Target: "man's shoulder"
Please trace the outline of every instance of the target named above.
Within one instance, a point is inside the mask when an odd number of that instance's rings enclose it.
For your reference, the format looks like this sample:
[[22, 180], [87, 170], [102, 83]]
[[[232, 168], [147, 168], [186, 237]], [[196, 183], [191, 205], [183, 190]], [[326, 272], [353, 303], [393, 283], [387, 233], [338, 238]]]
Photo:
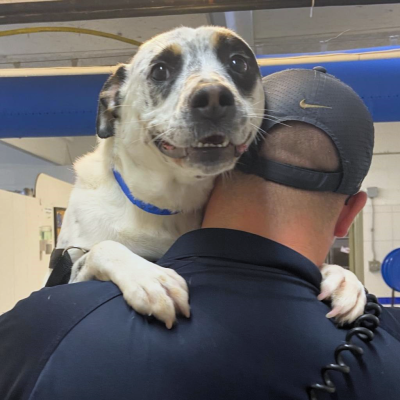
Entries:
[[117, 286], [110, 282], [89, 281], [81, 283], [68, 285], [61, 285], [49, 288], [44, 288], [38, 291], [34, 292], [28, 297], [18, 302], [13, 309], [0, 317], [1, 323], [11, 317], [21, 322], [27, 323], [31, 320], [35, 321], [36, 326], [40, 320], [46, 321], [49, 326], [56, 325], [61, 321], [64, 325], [67, 320], [72, 320], [77, 322], [88, 313], [110, 299], [122, 295]]
[[[8, 378], [0, 381], [0, 399], [23, 399], [32, 389], [44, 366], [64, 337], [81, 321], [101, 305], [122, 294], [114, 284], [95, 281], [83, 283], [46, 288], [33, 293], [27, 298], [21, 301], [10, 311], [0, 316], [0, 357], [3, 361], [0, 365], [0, 376]], [[17, 389], [6, 382], [13, 382], [23, 380]], [[9, 390], [22, 390], [25, 392], [9, 393]]]
[[382, 313], [380, 317], [380, 322], [381, 328], [388, 332], [392, 336], [400, 342], [400, 308], [396, 308], [382, 307]]

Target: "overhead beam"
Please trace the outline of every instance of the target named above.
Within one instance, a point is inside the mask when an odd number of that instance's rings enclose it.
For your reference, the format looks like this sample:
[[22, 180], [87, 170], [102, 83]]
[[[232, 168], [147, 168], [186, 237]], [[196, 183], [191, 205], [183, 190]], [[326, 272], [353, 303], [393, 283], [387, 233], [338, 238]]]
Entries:
[[[85, 20], [154, 16], [235, 11], [267, 9], [311, 7], [311, 0], [179, 0], [85, 0], [46, 0], [42, 1], [22, 0], [1, 0], [0, 5], [0, 25], [42, 22]], [[315, 7], [384, 4], [398, 3], [398, 1], [389, 0], [316, 0]]]

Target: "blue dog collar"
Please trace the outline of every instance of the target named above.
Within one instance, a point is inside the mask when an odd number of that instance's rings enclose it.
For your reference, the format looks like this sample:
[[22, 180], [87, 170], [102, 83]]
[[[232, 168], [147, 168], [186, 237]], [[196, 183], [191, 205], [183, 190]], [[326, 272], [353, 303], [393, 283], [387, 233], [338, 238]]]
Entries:
[[151, 214], [158, 215], [174, 215], [180, 212], [174, 212], [167, 209], [161, 209], [151, 204], [142, 201], [134, 197], [123, 179], [120, 173], [113, 168], [113, 174], [121, 189], [126, 196], [131, 202], [133, 204], [142, 210]]

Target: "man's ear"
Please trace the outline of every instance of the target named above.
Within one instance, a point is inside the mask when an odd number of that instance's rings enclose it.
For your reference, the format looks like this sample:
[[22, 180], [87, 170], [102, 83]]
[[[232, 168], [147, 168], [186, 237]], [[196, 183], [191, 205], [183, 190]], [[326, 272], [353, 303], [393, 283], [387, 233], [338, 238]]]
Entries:
[[347, 203], [343, 208], [336, 223], [334, 235], [337, 237], [342, 237], [346, 236], [349, 230], [351, 225], [358, 213], [362, 210], [366, 203], [367, 199], [367, 194], [364, 192], [360, 192], [355, 195], [351, 197]]
[[127, 65], [121, 64], [114, 74], [110, 76], [104, 85], [100, 93], [97, 115], [96, 126], [96, 133], [101, 138], [107, 138], [113, 136], [115, 133], [115, 123], [120, 116], [120, 104], [121, 100], [120, 95], [120, 89], [127, 76]]

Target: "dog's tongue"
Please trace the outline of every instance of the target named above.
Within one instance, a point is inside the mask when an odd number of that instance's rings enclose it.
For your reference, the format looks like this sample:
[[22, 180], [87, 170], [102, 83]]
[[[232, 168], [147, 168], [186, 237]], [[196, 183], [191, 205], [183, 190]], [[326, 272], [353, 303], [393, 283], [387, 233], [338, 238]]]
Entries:
[[244, 144], [236, 146], [236, 154], [237, 156], [241, 155], [248, 150], [248, 146], [247, 144]]
[[175, 148], [176, 147], [166, 142], [164, 142], [163, 141], [162, 146], [165, 150], [174, 150]]
[[161, 152], [169, 157], [174, 158], [183, 158], [187, 156], [187, 149], [185, 148], [178, 148], [168, 143], [164, 142], [159, 145], [159, 148]]

